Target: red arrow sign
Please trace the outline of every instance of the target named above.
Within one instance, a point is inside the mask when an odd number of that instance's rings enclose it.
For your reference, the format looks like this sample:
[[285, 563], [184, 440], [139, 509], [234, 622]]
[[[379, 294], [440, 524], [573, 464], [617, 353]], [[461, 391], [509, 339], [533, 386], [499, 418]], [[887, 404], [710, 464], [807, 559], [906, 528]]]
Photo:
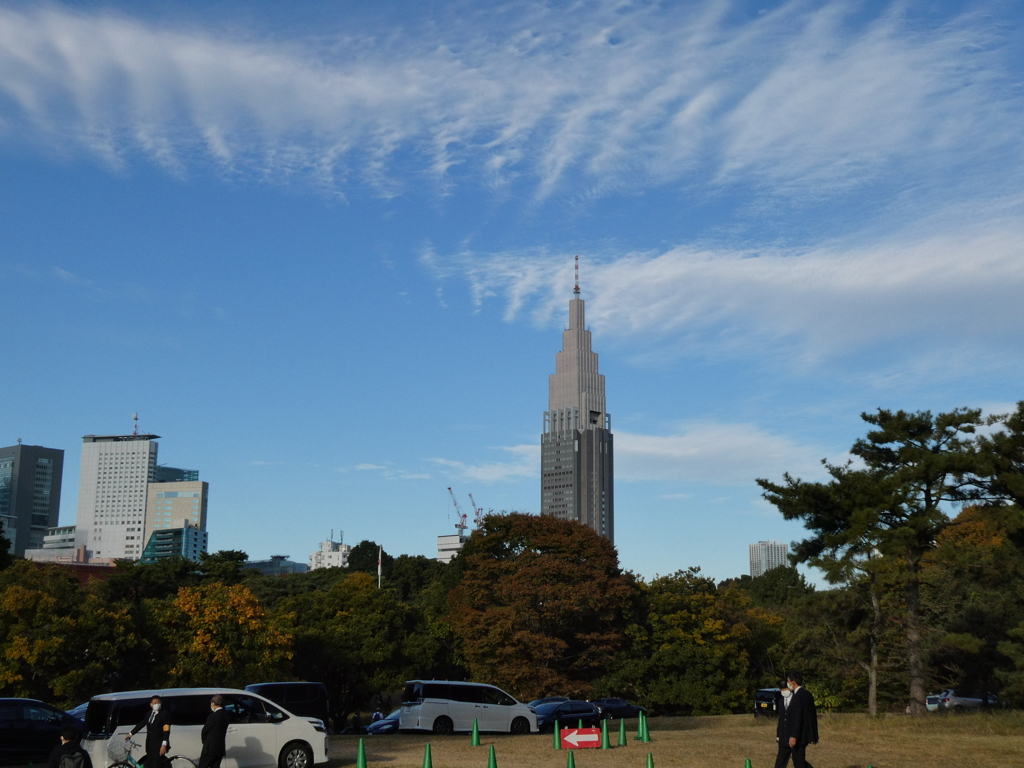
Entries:
[[600, 747], [601, 739], [601, 730], [598, 728], [583, 728], [579, 729], [562, 730], [561, 734], [562, 748], [565, 749], [588, 748], [596, 748]]

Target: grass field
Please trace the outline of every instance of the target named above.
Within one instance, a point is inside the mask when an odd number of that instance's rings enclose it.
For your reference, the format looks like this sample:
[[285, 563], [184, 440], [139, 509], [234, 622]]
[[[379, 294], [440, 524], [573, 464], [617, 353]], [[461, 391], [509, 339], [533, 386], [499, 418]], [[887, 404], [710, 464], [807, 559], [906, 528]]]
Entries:
[[[898, 714], [876, 719], [857, 714], [819, 716], [820, 744], [808, 748], [807, 757], [815, 768], [954, 768], [1024, 767], [1024, 712], [951, 716], [933, 715], [919, 720]], [[743, 768], [745, 758], [751, 758], [753, 768], [773, 768], [776, 751], [774, 722], [743, 715], [695, 718], [650, 718], [651, 744], [635, 741], [635, 722], [630, 721], [628, 746], [607, 751], [588, 749], [574, 751], [575, 768], [645, 768], [647, 753], [652, 752], [655, 768]], [[469, 734], [440, 738], [426, 734], [400, 734], [365, 738], [368, 768], [422, 768], [425, 745], [430, 742], [434, 768], [487, 768], [488, 745], [495, 744], [498, 768], [565, 768], [568, 752], [553, 750], [551, 734], [519, 737], [482, 734], [482, 747], [471, 747]], [[351, 766], [356, 762], [358, 737], [340, 736], [331, 737], [330, 754], [332, 767]], [[616, 741], [617, 723], [612, 730], [612, 744]]]

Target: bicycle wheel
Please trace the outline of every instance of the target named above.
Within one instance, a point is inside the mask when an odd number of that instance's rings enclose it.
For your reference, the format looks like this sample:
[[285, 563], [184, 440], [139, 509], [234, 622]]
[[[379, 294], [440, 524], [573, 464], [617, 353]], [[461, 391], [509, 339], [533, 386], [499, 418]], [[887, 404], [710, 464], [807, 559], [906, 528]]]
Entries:
[[176, 755], [169, 758], [169, 761], [171, 768], [196, 768], [196, 763], [189, 758], [183, 755]]

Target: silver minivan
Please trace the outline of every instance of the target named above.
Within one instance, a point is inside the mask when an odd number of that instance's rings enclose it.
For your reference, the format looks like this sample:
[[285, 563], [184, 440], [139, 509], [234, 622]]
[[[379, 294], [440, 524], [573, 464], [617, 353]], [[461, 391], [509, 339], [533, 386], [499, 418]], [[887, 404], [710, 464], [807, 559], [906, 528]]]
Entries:
[[407, 682], [403, 693], [399, 728], [406, 730], [426, 730], [443, 736], [458, 731], [471, 731], [475, 719], [480, 731], [486, 731], [525, 734], [538, 731], [535, 713], [501, 689], [485, 684], [461, 682], [413, 680]]
[[107, 768], [113, 761], [108, 755], [107, 744], [112, 739], [121, 739], [148, 715], [150, 698], [157, 694], [171, 719], [170, 754], [181, 754], [198, 761], [202, 749], [201, 730], [209, 714], [212, 695], [219, 694], [225, 699], [225, 708], [233, 717], [226, 736], [226, 755], [221, 764], [222, 768], [308, 768], [327, 761], [327, 739], [325, 726], [320, 720], [296, 716], [255, 693], [235, 689], [213, 688], [192, 688], [126, 692], [97, 695], [90, 699], [85, 716], [86, 735], [81, 744], [89, 753], [94, 768]]

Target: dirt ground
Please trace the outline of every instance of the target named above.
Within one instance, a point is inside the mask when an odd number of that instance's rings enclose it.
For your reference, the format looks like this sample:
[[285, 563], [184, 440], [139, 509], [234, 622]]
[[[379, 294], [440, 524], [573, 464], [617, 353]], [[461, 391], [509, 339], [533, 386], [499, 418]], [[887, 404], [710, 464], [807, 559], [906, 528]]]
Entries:
[[[860, 714], [819, 716], [820, 744], [807, 748], [807, 758], [817, 768], [976, 768], [983, 767], [1024, 768], [1024, 712], [951, 716], [933, 715], [919, 720], [897, 714], [874, 719]], [[747, 757], [755, 768], [773, 768], [776, 751], [774, 722], [745, 715], [699, 718], [650, 718], [651, 743], [637, 742], [635, 722], [628, 721], [628, 745], [610, 750], [585, 749], [573, 751], [576, 768], [645, 768], [648, 753], [652, 754], [655, 768], [744, 768]], [[498, 768], [566, 768], [569, 752], [553, 750], [551, 734], [521, 736], [482, 734], [480, 747], [471, 747], [469, 734], [441, 737], [425, 734], [399, 734], [364, 738], [368, 768], [423, 768], [425, 745], [430, 743], [433, 768], [487, 768], [489, 745], [494, 744]], [[359, 738], [350, 736], [331, 736], [329, 756], [332, 768], [355, 766]], [[611, 730], [613, 746], [617, 735], [617, 722]]]

